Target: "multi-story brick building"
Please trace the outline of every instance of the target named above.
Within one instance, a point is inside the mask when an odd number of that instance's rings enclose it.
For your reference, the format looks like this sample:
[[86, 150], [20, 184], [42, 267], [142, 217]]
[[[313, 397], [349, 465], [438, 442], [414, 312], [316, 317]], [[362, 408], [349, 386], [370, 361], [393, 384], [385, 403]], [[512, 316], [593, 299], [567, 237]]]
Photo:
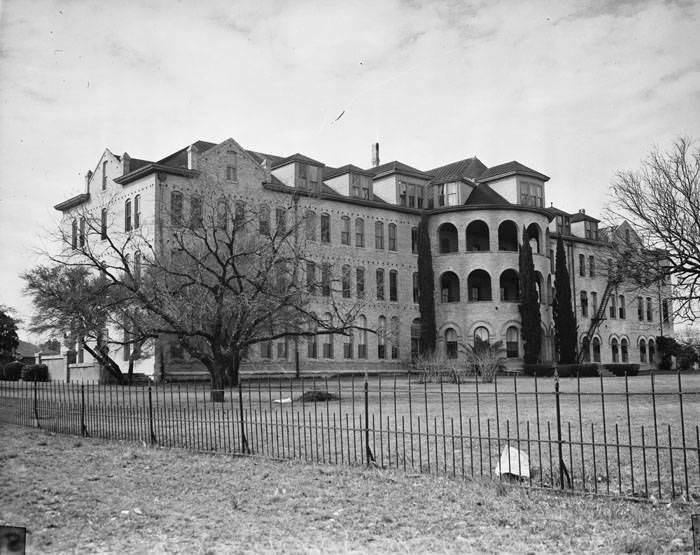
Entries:
[[[199, 141], [154, 163], [105, 151], [94, 171], [88, 172], [85, 192], [57, 205], [76, 244], [84, 240], [78, 211], [102, 211], [102, 227], [123, 226], [126, 233], [136, 227], [156, 245], [165, 243], [168, 220], [201, 210], [200, 191], [213, 182], [242, 202], [266, 212], [291, 203], [306, 216], [306, 234], [319, 268], [330, 269], [342, 284], [343, 297], [363, 302], [359, 326], [381, 330], [377, 334], [357, 332], [352, 339], [338, 335], [275, 345], [262, 344], [250, 352], [243, 370], [319, 372], [345, 370], [393, 371], [407, 368], [418, 346], [419, 314], [417, 299], [417, 228], [422, 213], [428, 214], [434, 272], [438, 348], [459, 358], [459, 343], [471, 343], [474, 337], [505, 342], [512, 366], [523, 363], [518, 304], [518, 246], [524, 235], [530, 240], [539, 287], [543, 333], [542, 360], [553, 360], [552, 302], [555, 242], [560, 235], [565, 243], [581, 346], [588, 359], [603, 362], [635, 362], [647, 366], [654, 358], [654, 337], [673, 332], [668, 308], [669, 285], [641, 290], [625, 279], [612, 279], [608, 269], [613, 252], [610, 242], [630, 240], [634, 232], [626, 222], [615, 228], [598, 229], [599, 221], [581, 210], [573, 215], [546, 205], [547, 176], [515, 161], [488, 167], [475, 157], [423, 171], [397, 161], [379, 164], [378, 145], [373, 146], [373, 164], [366, 169], [351, 165], [333, 168], [299, 153], [285, 157], [247, 150], [231, 139], [218, 144]], [[137, 361], [136, 371], [151, 375], [197, 367], [180, 350], [165, 348]], [[322, 297], [317, 308], [323, 311]], [[81, 357], [85, 366], [92, 362]]]

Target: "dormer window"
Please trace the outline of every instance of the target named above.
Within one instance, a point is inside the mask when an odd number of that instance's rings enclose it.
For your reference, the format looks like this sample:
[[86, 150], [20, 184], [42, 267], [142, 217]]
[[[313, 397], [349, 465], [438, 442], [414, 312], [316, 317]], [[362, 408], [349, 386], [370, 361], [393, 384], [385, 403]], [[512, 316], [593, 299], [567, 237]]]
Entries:
[[585, 236], [586, 238], [596, 240], [598, 239], [598, 234], [597, 223], [593, 221], [587, 220], [584, 222]]
[[543, 207], [543, 187], [541, 183], [527, 182], [521, 182], [520, 189], [520, 204], [526, 206]]
[[458, 183], [447, 183], [439, 186], [438, 199], [438, 206], [456, 206], [458, 203]]
[[306, 189], [307, 187], [307, 179], [308, 175], [307, 170], [307, 165], [299, 163], [297, 165], [297, 179], [298, 177], [297, 185], [299, 188]]
[[561, 215], [557, 215], [556, 220], [556, 225], [557, 233], [567, 235], [571, 235], [571, 225], [569, 216]]

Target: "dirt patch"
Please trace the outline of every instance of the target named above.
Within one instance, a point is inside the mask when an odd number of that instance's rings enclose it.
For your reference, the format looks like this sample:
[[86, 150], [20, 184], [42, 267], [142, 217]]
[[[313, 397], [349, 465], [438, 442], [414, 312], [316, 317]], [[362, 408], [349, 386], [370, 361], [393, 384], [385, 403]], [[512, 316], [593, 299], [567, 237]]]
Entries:
[[275, 553], [422, 552], [441, 553], [490, 552], [648, 552], [691, 551], [690, 514], [700, 511], [700, 506], [636, 503], [604, 498], [563, 496], [480, 480], [471, 481], [365, 468], [283, 462], [254, 457], [236, 457], [193, 453], [177, 449], [151, 448], [138, 444], [50, 434], [39, 430], [3, 424], [0, 430], [2, 465], [0, 523], [28, 527], [29, 553], [99, 552], [120, 553], [168, 552], [193, 553], [264, 552]]

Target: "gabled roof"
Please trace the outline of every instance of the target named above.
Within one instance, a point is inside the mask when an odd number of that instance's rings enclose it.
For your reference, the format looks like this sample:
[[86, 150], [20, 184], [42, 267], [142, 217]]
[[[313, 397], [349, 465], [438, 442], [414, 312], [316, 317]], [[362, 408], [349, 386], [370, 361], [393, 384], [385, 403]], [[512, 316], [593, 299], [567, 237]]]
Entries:
[[502, 164], [486, 169], [482, 174], [478, 176], [478, 180], [482, 182], [494, 180], [514, 175], [523, 175], [533, 177], [544, 181], [548, 181], [549, 177], [520, 163], [516, 161], [513, 161]]
[[90, 193], [83, 193], [73, 197], [54, 206], [54, 209], [64, 212], [70, 209], [80, 205], [87, 201], [90, 197]]
[[424, 179], [430, 179], [431, 175], [401, 162], [397, 161], [393, 161], [374, 167], [369, 168], [365, 170], [375, 177], [375, 179], [381, 176], [382, 177], [396, 173], [402, 175], [418, 177]]
[[464, 204], [467, 205], [495, 205], [512, 206], [512, 204], [486, 184], [482, 184], [474, 188]]
[[302, 162], [307, 164], [314, 165], [322, 167], [324, 164], [307, 156], [300, 153], [296, 153], [292, 155], [277, 162], [272, 164], [272, 168], [274, 169], [278, 167], [281, 167], [293, 162]]
[[571, 216], [571, 222], [573, 223], [581, 221], [591, 221], [597, 223], [601, 221], [593, 217], [582, 212], [577, 212], [577, 213]]
[[[160, 165], [182, 168], [187, 168], [188, 163], [187, 156], [187, 151], [190, 145], [188, 145], [182, 149], [174, 153], [173, 153], [158, 161], [156, 163]], [[212, 148], [218, 144], [216, 143], [198, 140], [190, 146], [195, 146], [200, 153], [202, 153]]]
[[565, 216], [570, 216], [571, 214], [562, 210], [551, 205], [551, 206], [546, 208], [544, 209], [555, 217], [560, 215]]
[[130, 158], [130, 160], [129, 167], [130, 171], [134, 171], [140, 168], [153, 163], [154, 162], [146, 160], [135, 158]]
[[258, 163], [262, 163], [264, 160], [268, 160], [270, 166], [276, 165], [284, 159], [284, 157], [276, 155], [254, 151], [248, 150], [247, 151], [254, 159], [258, 161]]
[[466, 179], [471, 180], [478, 178], [487, 168], [477, 157], [473, 157], [455, 162], [429, 170], [429, 172], [433, 177], [430, 183], [436, 184], [462, 180]]
[[329, 179], [348, 173], [352, 173], [371, 177], [375, 176], [371, 172], [360, 168], [357, 166], [351, 164], [347, 164], [339, 168], [324, 168], [323, 175], [324, 179]]

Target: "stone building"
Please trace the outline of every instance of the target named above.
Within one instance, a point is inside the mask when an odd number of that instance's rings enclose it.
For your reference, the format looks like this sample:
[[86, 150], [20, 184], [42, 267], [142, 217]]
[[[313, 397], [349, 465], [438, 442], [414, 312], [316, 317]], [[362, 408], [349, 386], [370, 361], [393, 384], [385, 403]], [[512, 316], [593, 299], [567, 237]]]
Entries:
[[[634, 362], [646, 366], [654, 360], [654, 336], [673, 333], [666, 297], [670, 295], [668, 284], [641, 291], [626, 279], [609, 280], [610, 243], [627, 240], [635, 233], [626, 222], [614, 228], [598, 229], [599, 221], [581, 210], [573, 215], [546, 204], [547, 176], [515, 161], [488, 167], [475, 156], [431, 169], [418, 169], [398, 161], [379, 164], [378, 145], [374, 145], [371, 167], [346, 166], [332, 167], [304, 155], [279, 156], [244, 149], [232, 138], [219, 143], [198, 141], [156, 162], [104, 152], [95, 169], [87, 174], [85, 192], [57, 205], [74, 245], [86, 239], [80, 211], [102, 212], [102, 229], [118, 227], [126, 233], [136, 229], [164, 249], [170, 219], [201, 211], [199, 192], [213, 182], [229, 191], [237, 199], [274, 215], [276, 208], [293, 206], [307, 217], [306, 234], [320, 270], [325, 264], [342, 283], [343, 295], [363, 303], [359, 324], [379, 333], [355, 332], [354, 337], [322, 336], [310, 341], [279, 341], [277, 346], [262, 344], [251, 350], [242, 371], [289, 372], [405, 371], [418, 347], [419, 315], [417, 300], [417, 226], [422, 213], [428, 214], [434, 273], [438, 347], [451, 356], [461, 357], [459, 345], [479, 338], [490, 341], [504, 340], [510, 365], [519, 367], [523, 354], [518, 306], [518, 247], [524, 236], [531, 242], [540, 298], [543, 332], [542, 361], [554, 359], [552, 310], [555, 244], [560, 235], [566, 246], [574, 307], [579, 326], [580, 344], [587, 359], [603, 362]], [[165, 341], [136, 362], [136, 372], [157, 376], [160, 368], [174, 376], [202, 372], [202, 367]], [[77, 365], [93, 365], [87, 354], [78, 353]], [[316, 308], [323, 312], [323, 298]]]

